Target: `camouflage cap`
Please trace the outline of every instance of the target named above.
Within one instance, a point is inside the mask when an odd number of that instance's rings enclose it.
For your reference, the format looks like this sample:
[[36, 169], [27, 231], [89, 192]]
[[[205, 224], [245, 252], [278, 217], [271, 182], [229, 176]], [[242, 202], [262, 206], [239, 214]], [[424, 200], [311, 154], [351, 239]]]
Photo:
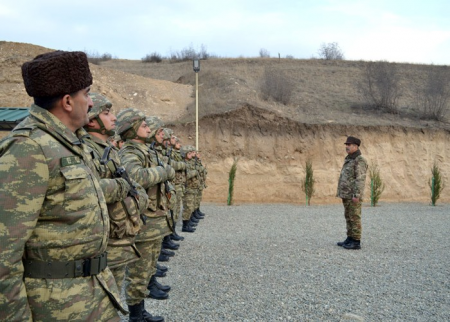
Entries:
[[172, 139], [171, 138], [173, 134], [173, 130], [172, 130], [168, 128], [164, 128], [163, 131], [164, 131], [164, 135], [163, 139], [166, 140]]
[[181, 156], [185, 158], [188, 153], [194, 151], [195, 151], [195, 147], [194, 147], [190, 145], [185, 145], [180, 148], [180, 152]]
[[97, 116], [102, 112], [107, 109], [112, 107], [112, 103], [104, 96], [98, 93], [88, 93], [91, 98], [93, 102], [93, 107], [88, 111], [88, 115], [89, 119], [91, 119]]
[[164, 127], [164, 124], [162, 120], [156, 116], [149, 116], [145, 118], [145, 120], [147, 124], [152, 131], [152, 132], [155, 131], [160, 128]]
[[129, 136], [136, 133], [133, 133], [128, 134], [129, 130], [133, 128], [136, 132], [138, 128], [145, 119], [145, 114], [141, 111], [135, 108], [126, 108], [118, 113], [117, 118], [117, 125], [116, 132], [124, 139], [128, 139], [133, 137]]

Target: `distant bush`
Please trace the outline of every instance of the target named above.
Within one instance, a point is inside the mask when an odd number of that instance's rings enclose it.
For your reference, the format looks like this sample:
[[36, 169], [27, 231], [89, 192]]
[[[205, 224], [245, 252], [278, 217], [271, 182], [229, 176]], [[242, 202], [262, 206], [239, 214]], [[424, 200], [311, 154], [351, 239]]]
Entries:
[[416, 89], [416, 100], [418, 107], [422, 112], [422, 117], [425, 119], [443, 121], [445, 116], [450, 108], [450, 70], [448, 66], [427, 66], [428, 71], [427, 73], [427, 77], [424, 83]]
[[319, 49], [318, 53], [320, 58], [327, 60], [342, 60], [344, 59], [344, 55], [338, 44], [339, 43], [334, 42], [332, 43], [326, 43], [328, 44], [323, 43]]
[[380, 61], [378, 62], [368, 62], [363, 69], [363, 73], [362, 80], [358, 84], [359, 90], [368, 104], [379, 110], [383, 110], [392, 113], [398, 113], [398, 101], [402, 94], [402, 91], [400, 86], [399, 75], [396, 64], [385, 61]]
[[272, 99], [277, 102], [287, 105], [291, 102], [291, 100], [294, 88], [294, 84], [292, 80], [287, 77], [285, 73], [281, 70], [273, 68], [266, 68], [263, 76], [261, 81], [260, 88], [262, 99], [267, 100]]
[[369, 174], [371, 181], [371, 206], [375, 207], [378, 203], [379, 199], [385, 188], [385, 185], [380, 175], [380, 171], [377, 164], [373, 162], [369, 168]]
[[149, 63], [158, 63], [162, 62], [162, 57], [159, 53], [155, 52], [148, 54], [143, 58], [142, 57], [142, 62]]
[[112, 59], [112, 55], [108, 53], [105, 53], [101, 55], [97, 52], [93, 52], [91, 53], [85, 52], [87, 56], [89, 62], [94, 64], [99, 65], [103, 61], [107, 61]]
[[270, 57], [270, 53], [267, 49], [263, 48], [261, 48], [259, 52], [259, 56], [262, 58], [268, 58]]
[[192, 43], [189, 47], [185, 48], [180, 51], [171, 52], [170, 54], [170, 58], [171, 62], [189, 61], [190, 60], [196, 59], [205, 60], [211, 57], [211, 54], [208, 53], [207, 50], [206, 46], [202, 44], [200, 50], [196, 51], [193, 47]]
[[286, 57], [284, 58], [289, 59], [295, 59], [293, 55], [286, 55]]

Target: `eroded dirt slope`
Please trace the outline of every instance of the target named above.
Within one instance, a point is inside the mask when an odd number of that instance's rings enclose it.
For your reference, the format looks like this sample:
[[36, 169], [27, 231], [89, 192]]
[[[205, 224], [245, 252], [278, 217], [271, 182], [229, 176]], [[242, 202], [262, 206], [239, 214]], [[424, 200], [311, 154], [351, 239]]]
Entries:
[[[334, 197], [339, 173], [345, 154], [343, 142], [348, 134], [362, 138], [362, 152], [369, 162], [377, 162], [387, 187], [380, 201], [429, 201], [428, 182], [432, 165], [436, 160], [441, 168], [446, 181], [450, 180], [450, 134], [448, 129], [435, 127], [400, 126], [399, 121], [387, 126], [386, 118], [378, 124], [374, 121], [358, 126], [319, 122], [306, 123], [301, 118], [295, 120], [266, 105], [262, 108], [244, 102], [238, 109], [204, 117], [199, 122], [199, 146], [208, 169], [208, 187], [204, 193], [204, 201], [227, 202], [228, 173], [234, 158], [239, 158], [237, 177], [235, 185], [235, 203], [256, 202], [305, 203], [304, 195], [300, 189], [306, 161], [311, 159], [317, 183], [312, 203], [334, 203], [340, 201]], [[158, 115], [167, 123], [171, 123], [175, 131], [185, 144], [195, 144], [195, 124], [179, 122], [187, 107], [193, 103], [193, 87], [164, 80], [157, 80], [91, 64], [94, 82], [91, 90], [105, 94], [112, 102], [116, 112], [125, 107], [137, 107], [149, 115]], [[32, 103], [23, 86], [20, 67], [25, 62], [50, 49], [27, 44], [0, 42], [0, 107], [27, 107]], [[450, 202], [448, 187], [441, 196], [441, 201]], [[352, 124], [365, 116], [353, 115]], [[333, 120], [345, 118], [347, 114], [339, 117], [334, 110]], [[0, 132], [1, 138], [7, 132]]]
[[[341, 202], [335, 196], [339, 173], [346, 155], [344, 144], [347, 135], [354, 135], [360, 137], [362, 141], [361, 151], [369, 162], [378, 164], [382, 178], [387, 185], [380, 201], [429, 201], [430, 189], [428, 185], [433, 163], [437, 161], [447, 182], [450, 177], [450, 131], [438, 129], [403, 128], [392, 126], [354, 126], [326, 124], [306, 124], [293, 121], [263, 109], [247, 105], [240, 109], [221, 115], [215, 115], [204, 118], [200, 121], [199, 147], [202, 152], [208, 168], [208, 187], [204, 193], [204, 199], [217, 202], [226, 202], [228, 187], [228, 173], [235, 157], [239, 158], [237, 175], [234, 189], [236, 202], [250, 202], [305, 203], [305, 198], [301, 188], [301, 181], [304, 176], [306, 160], [312, 160], [316, 185], [316, 193], [311, 203], [330, 203]], [[175, 125], [175, 129], [182, 137], [195, 138], [195, 124]], [[449, 193], [445, 189], [440, 200], [444, 202], [450, 201]], [[370, 197], [369, 179], [367, 179], [366, 202]]]

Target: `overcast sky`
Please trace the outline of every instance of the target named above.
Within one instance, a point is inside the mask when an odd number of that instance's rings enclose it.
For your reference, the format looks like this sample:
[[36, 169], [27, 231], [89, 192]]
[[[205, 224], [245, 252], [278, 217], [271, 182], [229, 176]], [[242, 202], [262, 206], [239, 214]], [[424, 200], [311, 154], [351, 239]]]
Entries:
[[337, 42], [347, 60], [385, 60], [399, 62], [450, 65], [450, 0], [240, 0], [217, 1], [213, 0], [82, 0], [74, 1], [52, 0], [0, 0], [0, 40], [29, 43], [59, 50], [81, 50], [93, 54], [110, 53], [114, 58], [139, 59], [155, 51], [165, 57], [190, 47], [198, 51], [204, 45], [208, 53], [223, 57], [258, 57], [260, 49], [264, 48], [274, 57], [290, 55], [295, 58], [306, 59], [317, 57], [320, 45]]

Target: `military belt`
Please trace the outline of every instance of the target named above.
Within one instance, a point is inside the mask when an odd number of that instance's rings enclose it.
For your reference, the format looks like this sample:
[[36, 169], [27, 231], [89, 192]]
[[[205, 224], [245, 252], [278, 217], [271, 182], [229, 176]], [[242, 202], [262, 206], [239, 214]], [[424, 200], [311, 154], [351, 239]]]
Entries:
[[107, 267], [107, 252], [105, 252], [100, 255], [92, 258], [83, 259], [64, 262], [50, 261], [42, 261], [30, 259], [23, 260], [24, 270], [24, 277], [33, 278], [40, 278], [55, 279], [70, 278], [83, 277], [97, 275]]

